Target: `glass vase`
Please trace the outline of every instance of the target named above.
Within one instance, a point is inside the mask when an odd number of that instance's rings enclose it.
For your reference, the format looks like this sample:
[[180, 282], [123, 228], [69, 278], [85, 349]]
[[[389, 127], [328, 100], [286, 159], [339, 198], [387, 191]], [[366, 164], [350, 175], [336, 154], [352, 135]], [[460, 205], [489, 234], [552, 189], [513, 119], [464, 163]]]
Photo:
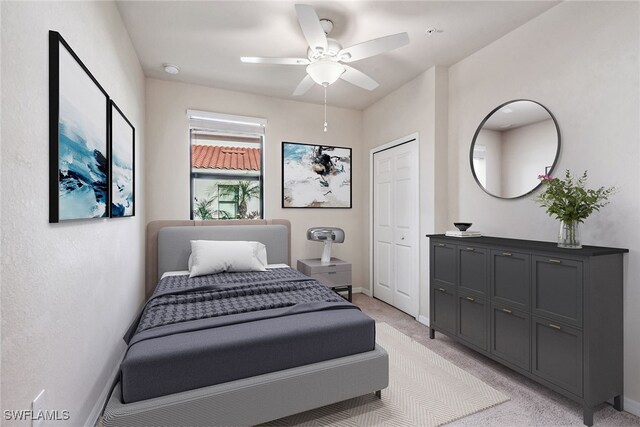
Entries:
[[582, 248], [581, 242], [580, 229], [580, 223], [577, 221], [573, 221], [565, 222], [561, 221], [560, 226], [558, 238], [558, 247], [565, 248], [574, 249], [578, 249]]

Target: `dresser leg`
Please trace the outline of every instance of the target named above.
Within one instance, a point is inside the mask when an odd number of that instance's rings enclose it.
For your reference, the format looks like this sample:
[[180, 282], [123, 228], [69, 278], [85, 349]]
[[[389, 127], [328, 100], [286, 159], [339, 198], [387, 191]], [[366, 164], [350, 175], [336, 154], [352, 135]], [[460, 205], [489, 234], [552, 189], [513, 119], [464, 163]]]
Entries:
[[379, 390], [375, 392], [375, 396], [380, 399], [381, 399], [381, 390]]
[[623, 406], [623, 402], [622, 395], [618, 395], [614, 397], [614, 408], [618, 411], [622, 411], [624, 410]]
[[430, 328], [430, 339], [435, 339], [435, 330], [432, 328]]
[[583, 424], [590, 427], [593, 426], [593, 408], [585, 405], [583, 407]]

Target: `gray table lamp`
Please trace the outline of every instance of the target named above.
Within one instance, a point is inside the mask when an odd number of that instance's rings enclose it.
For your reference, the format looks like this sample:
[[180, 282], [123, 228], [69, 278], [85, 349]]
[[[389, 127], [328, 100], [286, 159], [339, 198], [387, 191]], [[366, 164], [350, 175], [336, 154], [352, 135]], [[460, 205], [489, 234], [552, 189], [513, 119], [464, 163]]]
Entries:
[[340, 243], [344, 242], [345, 234], [341, 228], [333, 227], [313, 227], [307, 230], [307, 239], [313, 241], [320, 241], [324, 243], [323, 253], [322, 254], [321, 263], [329, 263], [331, 259], [331, 251], [332, 243]]

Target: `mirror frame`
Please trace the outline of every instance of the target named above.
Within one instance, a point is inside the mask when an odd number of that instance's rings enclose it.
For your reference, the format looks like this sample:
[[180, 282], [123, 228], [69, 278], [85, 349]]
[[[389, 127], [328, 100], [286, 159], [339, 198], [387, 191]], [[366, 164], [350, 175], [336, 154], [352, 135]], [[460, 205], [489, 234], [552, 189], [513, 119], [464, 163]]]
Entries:
[[477, 184], [484, 192], [493, 197], [508, 200], [512, 200], [525, 197], [536, 191], [542, 184], [542, 182], [540, 182], [532, 189], [524, 194], [512, 197], [505, 197], [496, 195], [492, 193], [481, 184], [476, 174], [473, 162], [473, 154], [476, 141], [477, 138], [484, 125], [494, 113], [503, 108], [507, 105], [515, 102], [524, 101], [532, 102], [544, 108], [550, 116], [555, 126], [557, 134], [557, 147], [553, 163], [547, 174], [551, 174], [554, 170], [559, 160], [561, 145], [561, 135], [558, 123], [551, 111], [542, 104], [536, 101], [529, 99], [513, 99], [501, 104], [486, 115], [477, 128], [474, 134], [470, 148], [469, 157], [470, 167], [473, 177]]

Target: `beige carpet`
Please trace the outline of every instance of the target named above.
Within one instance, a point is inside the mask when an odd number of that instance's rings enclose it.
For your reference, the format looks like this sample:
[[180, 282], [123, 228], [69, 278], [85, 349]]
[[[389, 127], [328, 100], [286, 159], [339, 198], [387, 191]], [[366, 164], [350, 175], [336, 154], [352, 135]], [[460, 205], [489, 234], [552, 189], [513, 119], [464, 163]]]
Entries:
[[378, 399], [372, 394], [327, 406], [271, 422], [264, 425], [273, 426], [419, 426], [424, 427], [442, 425], [509, 400], [506, 396], [385, 323], [376, 323], [376, 341], [388, 351], [390, 360], [390, 383], [388, 388], [382, 391], [382, 399]]

